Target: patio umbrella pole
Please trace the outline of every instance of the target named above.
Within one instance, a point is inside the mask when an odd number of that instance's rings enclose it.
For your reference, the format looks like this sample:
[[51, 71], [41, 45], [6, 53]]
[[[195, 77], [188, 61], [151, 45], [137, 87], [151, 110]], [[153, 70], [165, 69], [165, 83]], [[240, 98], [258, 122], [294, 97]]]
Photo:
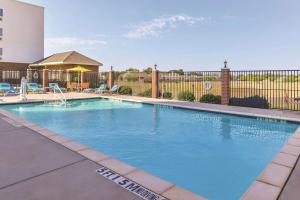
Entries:
[[78, 81], [77, 88], [77, 92], [79, 92], [79, 77], [80, 79], [79, 74], [79, 70], [78, 73]]
[[[81, 78], [82, 80], [81, 81], [79, 80], [80, 76], [79, 72], [80, 74], [81, 72], [81, 76], [82, 76], [84, 72], [88, 72], [92, 70], [90, 70], [80, 66], [75, 67], [68, 70], [70, 71], [74, 71], [78, 72], [78, 76], [77, 87], [78, 92], [81, 88], [82, 91], [83, 79]], [[79, 87], [80, 82], [81, 82], [81, 86]]]

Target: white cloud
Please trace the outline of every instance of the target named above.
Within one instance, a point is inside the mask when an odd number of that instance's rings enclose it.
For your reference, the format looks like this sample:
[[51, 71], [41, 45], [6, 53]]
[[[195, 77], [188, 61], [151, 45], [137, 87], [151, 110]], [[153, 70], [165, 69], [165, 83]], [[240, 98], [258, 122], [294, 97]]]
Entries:
[[107, 44], [107, 42], [102, 40], [96, 39], [90, 39], [74, 37], [52, 37], [54, 38], [49, 38], [45, 39], [45, 47], [48, 48], [67, 48], [82, 47], [80, 46], [87, 47], [91, 47], [99, 45], [103, 45]]
[[184, 15], [173, 15], [171, 16], [164, 16], [150, 20], [151, 21], [144, 22], [138, 25], [133, 27], [133, 29], [124, 35], [125, 37], [132, 38], [141, 38], [156, 37], [160, 36], [163, 32], [170, 29], [175, 28], [180, 24], [188, 24], [190, 25], [198, 23], [203, 23], [210, 20], [210, 18], [202, 17], [195, 17]]
[[237, 19], [237, 16], [231, 15], [226, 15], [228, 14], [224, 15], [221, 17], [221, 19], [226, 20], [233, 20]]

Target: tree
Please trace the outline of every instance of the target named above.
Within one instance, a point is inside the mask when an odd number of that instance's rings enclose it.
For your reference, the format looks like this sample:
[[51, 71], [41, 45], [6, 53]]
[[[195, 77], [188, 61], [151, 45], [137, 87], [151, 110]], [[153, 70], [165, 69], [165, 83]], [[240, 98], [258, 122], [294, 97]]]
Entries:
[[142, 71], [145, 72], [147, 74], [151, 74], [152, 72], [152, 68], [150, 67], [146, 68]]
[[139, 69], [133, 68], [129, 68], [125, 71], [128, 72], [139, 72]]
[[168, 71], [171, 72], [175, 73], [179, 75], [184, 75], [184, 73], [183, 69], [179, 69], [177, 70], [172, 70]]

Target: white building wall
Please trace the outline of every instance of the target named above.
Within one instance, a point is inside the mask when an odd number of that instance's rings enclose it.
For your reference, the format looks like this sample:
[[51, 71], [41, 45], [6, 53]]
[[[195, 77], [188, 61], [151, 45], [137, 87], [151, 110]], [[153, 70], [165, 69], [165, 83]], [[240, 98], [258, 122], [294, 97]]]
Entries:
[[2, 50], [1, 62], [27, 63], [31, 63], [44, 58], [44, 8], [42, 7], [21, 2], [14, 0], [0, 0], [0, 9], [3, 9], [3, 16], [1, 21], [0, 19], [0, 26], [3, 30], [2, 40], [0, 40], [0, 47]]

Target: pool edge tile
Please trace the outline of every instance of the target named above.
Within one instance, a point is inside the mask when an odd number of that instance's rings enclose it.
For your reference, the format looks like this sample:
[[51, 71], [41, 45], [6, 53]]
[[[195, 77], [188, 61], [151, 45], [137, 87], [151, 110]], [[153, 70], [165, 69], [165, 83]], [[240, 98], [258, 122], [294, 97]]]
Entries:
[[103, 160], [110, 159], [110, 157], [104, 154], [92, 149], [89, 148], [82, 150], [76, 152], [87, 158], [90, 160], [91, 160], [97, 163]]
[[285, 167], [287, 166], [279, 165], [274, 163], [270, 163], [266, 168], [259, 176], [257, 179], [257, 181], [263, 182], [271, 185], [276, 186], [280, 188], [283, 188], [292, 170], [290, 167]]
[[298, 139], [300, 139], [300, 132], [296, 132], [292, 137]]
[[300, 139], [299, 139], [292, 137], [288, 140], [288, 144], [293, 146], [300, 147]]
[[111, 158], [109, 159], [107, 159], [97, 162], [99, 164], [110, 169], [111, 170], [116, 172], [121, 175], [125, 175], [129, 174], [134, 171], [138, 169], [125, 163], [121, 161]]
[[254, 181], [252, 184], [244, 194], [241, 198], [241, 200], [277, 200], [277, 199], [279, 196], [282, 188], [275, 186], [265, 183], [258, 181]]
[[73, 141], [69, 138], [59, 135], [54, 135], [56, 136], [52, 136], [48, 139], [50, 139], [55, 142], [61, 144], [68, 143], [66, 142], [70, 142]]
[[40, 126], [36, 125], [34, 126], [29, 127], [30, 129], [34, 131], [39, 133], [39, 131], [47, 129]]
[[88, 147], [79, 143], [75, 141], [71, 140], [71, 141], [63, 143], [62, 144], [63, 146], [73, 151], [79, 153], [77, 152], [82, 151], [88, 149]]
[[206, 198], [200, 196], [187, 190], [180, 188], [176, 186], [173, 186], [168, 190], [162, 193], [161, 195], [171, 200], [186, 200], [184, 199], [193, 200], [205, 200]]
[[289, 154], [299, 157], [300, 153], [300, 147], [292, 146], [294, 145], [285, 144], [280, 150], [280, 152]]
[[147, 173], [147, 172], [140, 170], [136, 170], [124, 176], [127, 178], [134, 181], [135, 182], [159, 194], [161, 194], [168, 190], [172, 187], [174, 186], [174, 184], [167, 181], [154, 176]]
[[54, 132], [47, 129], [44, 129], [36, 131], [38, 133], [50, 139], [51, 137], [58, 136], [58, 134]]
[[272, 162], [276, 164], [281, 165], [292, 168], [296, 165], [298, 158], [297, 156], [293, 155], [280, 152], [273, 158]]

